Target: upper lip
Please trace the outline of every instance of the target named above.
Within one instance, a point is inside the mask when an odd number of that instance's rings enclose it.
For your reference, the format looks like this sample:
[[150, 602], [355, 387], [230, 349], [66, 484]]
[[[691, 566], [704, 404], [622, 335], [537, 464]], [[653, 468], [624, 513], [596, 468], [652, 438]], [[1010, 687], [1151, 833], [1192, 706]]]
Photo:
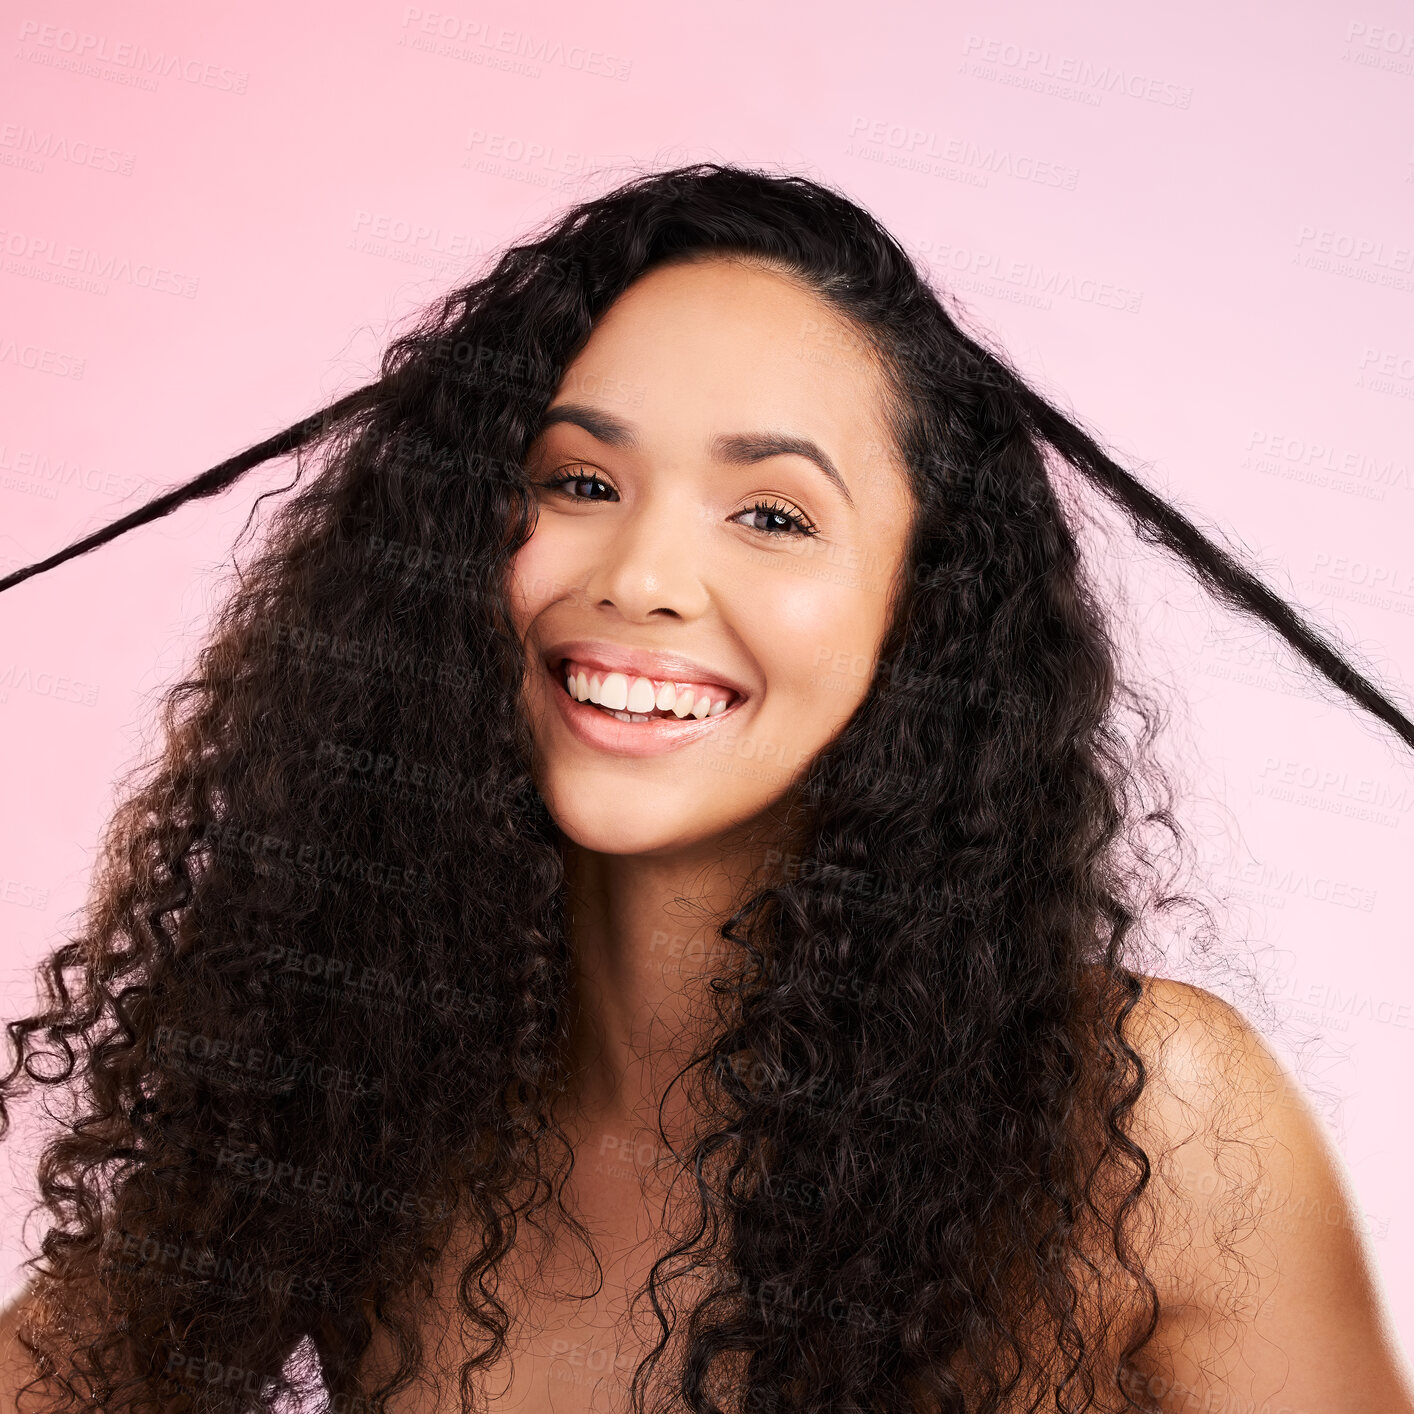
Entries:
[[643, 677], [659, 682], [680, 682], [725, 687], [736, 693], [738, 698], [745, 699], [750, 695], [747, 687], [735, 677], [677, 653], [638, 649], [601, 640], [573, 640], [557, 644], [545, 654], [546, 666], [556, 672], [565, 659], [570, 659], [586, 666]]

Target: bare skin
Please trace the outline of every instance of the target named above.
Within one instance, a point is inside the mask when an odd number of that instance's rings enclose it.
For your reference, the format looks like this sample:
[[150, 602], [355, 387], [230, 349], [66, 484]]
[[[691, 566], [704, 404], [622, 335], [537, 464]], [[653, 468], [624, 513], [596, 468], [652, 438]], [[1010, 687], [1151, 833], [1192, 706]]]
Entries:
[[[627, 1329], [625, 1309], [656, 1255], [667, 1185], [654, 1125], [665, 1085], [701, 1038], [700, 977], [711, 969], [712, 924], [678, 900], [719, 909], [769, 848], [774, 812], [794, 770], [833, 736], [866, 694], [904, 554], [911, 504], [906, 479], [885, 434], [883, 383], [856, 337], [795, 282], [743, 262], [713, 260], [657, 270], [633, 285], [600, 322], [551, 402], [617, 418], [619, 429], [557, 421], [533, 442], [527, 467], [538, 482], [570, 470], [579, 484], [538, 489], [540, 520], [512, 567], [512, 601], [529, 663], [526, 707], [535, 729], [538, 786], [568, 842], [577, 1007], [571, 1070], [580, 1078], [563, 1114], [577, 1157], [566, 1199], [591, 1232], [605, 1271], [598, 1292], [581, 1244], [524, 1236], [502, 1277], [514, 1298], [511, 1357], [490, 1379], [491, 1409], [516, 1414], [601, 1414], [626, 1407], [626, 1383], [656, 1326]], [[1133, 1380], [1136, 1396], [1163, 1410], [1414, 1414], [1414, 1385], [1389, 1323], [1337, 1154], [1296, 1084], [1240, 1016], [1207, 991], [1151, 978], [1128, 1031], [1151, 1072], [1132, 1137], [1163, 1162], [1150, 1201], [1158, 1244], [1147, 1265], [1167, 1315]], [[686, 655], [746, 690], [746, 700], [698, 742], [653, 757], [624, 757], [588, 744], [569, 727], [544, 655], [571, 638]], [[392, 1414], [426, 1414], [456, 1406], [455, 1369], [462, 1355], [453, 1292], [461, 1253], [448, 1247], [423, 1332], [430, 1366], [444, 1373], [442, 1400], [416, 1388], [389, 1403]], [[802, 454], [728, 459], [714, 437], [772, 432], [812, 440], [844, 477], [848, 495]], [[364, 1389], [373, 1388], [391, 1355], [381, 1331], [363, 1364]], [[11, 1344], [18, 1306], [0, 1324], [6, 1389], [21, 1366]], [[1235, 1203], [1251, 1213], [1250, 1234], [1234, 1247], [1221, 1239]], [[803, 539], [758, 501], [803, 517], [819, 534]], [[691, 1119], [676, 1101], [664, 1110], [670, 1130]]]

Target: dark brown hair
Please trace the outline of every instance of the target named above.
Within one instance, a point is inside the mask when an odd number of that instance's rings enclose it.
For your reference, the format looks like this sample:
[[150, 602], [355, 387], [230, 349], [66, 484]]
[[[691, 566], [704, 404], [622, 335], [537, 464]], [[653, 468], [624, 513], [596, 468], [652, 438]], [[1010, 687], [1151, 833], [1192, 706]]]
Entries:
[[[533, 785], [520, 694], [524, 660], [504, 595], [505, 565], [534, 527], [522, 458], [566, 367], [619, 294], [653, 266], [679, 256], [735, 254], [793, 272], [868, 340], [889, 372], [896, 437], [917, 505], [902, 594], [866, 700], [792, 785], [791, 867], [756, 883], [722, 924], [715, 1035], [686, 1073], [710, 1119], [679, 1161], [686, 1192], [645, 1292], [662, 1334], [633, 1381], [634, 1399], [712, 1411], [1083, 1410], [1113, 1391], [1159, 1315], [1137, 1219], [1154, 1164], [1129, 1131], [1146, 1072], [1125, 1026], [1141, 994], [1135, 922], [1158, 889], [1153, 830], [1177, 834], [1149, 748], [1155, 709], [1120, 680], [1109, 630], [1046, 470], [1053, 451], [1231, 605], [1266, 622], [1337, 686], [1414, 745], [1414, 725], [1289, 606], [960, 328], [898, 244], [862, 208], [811, 180], [709, 164], [644, 175], [573, 209], [444, 300], [388, 349], [378, 381], [45, 561], [8, 576], [3, 589], [228, 484], [262, 461], [296, 452], [301, 482], [222, 606], [195, 668], [166, 698], [163, 747], [113, 815], [83, 928], [44, 962], [42, 1009], [8, 1028], [17, 1053], [0, 1090], [8, 1104], [35, 1083], [73, 1092], [73, 1120], [42, 1152], [38, 1184], [50, 1222], [34, 1264], [43, 1300], [30, 1336], [55, 1409], [263, 1409], [298, 1385], [301, 1352], [317, 1349], [323, 1386], [345, 1400], [405, 1388], [421, 1358], [419, 1286], [460, 1214], [473, 1234], [457, 1302], [478, 1343], [462, 1372], [464, 1396], [503, 1351], [509, 1310], [494, 1278], [522, 1223], [559, 1202], [570, 1150], [550, 1110], [560, 1089], [571, 970], [560, 834]], [[391, 1328], [406, 1365], [377, 1390], [359, 1391], [353, 1375], [370, 1339], [369, 1309]], [[681, 1321], [667, 1294], [679, 1273], [705, 1284]]]

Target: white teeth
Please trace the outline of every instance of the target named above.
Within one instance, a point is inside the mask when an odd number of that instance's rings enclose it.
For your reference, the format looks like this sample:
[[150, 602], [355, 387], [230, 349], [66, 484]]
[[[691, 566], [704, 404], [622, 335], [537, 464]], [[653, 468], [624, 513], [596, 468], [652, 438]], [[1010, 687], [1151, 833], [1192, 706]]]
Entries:
[[628, 680], [625, 673], [614, 671], [606, 675], [596, 699], [600, 704], [612, 710], [623, 710], [627, 708], [628, 694]]
[[632, 713], [645, 714], [654, 708], [656, 700], [653, 684], [649, 679], [640, 676], [633, 679], [627, 690], [625, 708]]
[[666, 681], [655, 685], [655, 681], [641, 675], [630, 676], [624, 672], [590, 673], [567, 662], [565, 681], [567, 689], [576, 700], [599, 705], [621, 720], [637, 722], [651, 720], [650, 713], [671, 711], [679, 720], [691, 715], [697, 720], [720, 714], [728, 708], [728, 694], [715, 701], [710, 690], [702, 690], [699, 698], [693, 685]]

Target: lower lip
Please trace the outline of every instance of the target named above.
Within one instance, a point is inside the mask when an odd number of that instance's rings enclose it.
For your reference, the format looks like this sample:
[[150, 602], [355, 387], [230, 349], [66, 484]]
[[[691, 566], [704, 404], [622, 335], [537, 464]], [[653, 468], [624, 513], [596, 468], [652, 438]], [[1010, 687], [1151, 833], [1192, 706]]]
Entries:
[[616, 755], [642, 757], [667, 753], [694, 743], [710, 733], [741, 706], [746, 699], [739, 698], [715, 717], [695, 718], [653, 717], [643, 722], [624, 722], [593, 705], [570, 696], [557, 672], [547, 667], [550, 690], [566, 723], [578, 739], [587, 745]]

